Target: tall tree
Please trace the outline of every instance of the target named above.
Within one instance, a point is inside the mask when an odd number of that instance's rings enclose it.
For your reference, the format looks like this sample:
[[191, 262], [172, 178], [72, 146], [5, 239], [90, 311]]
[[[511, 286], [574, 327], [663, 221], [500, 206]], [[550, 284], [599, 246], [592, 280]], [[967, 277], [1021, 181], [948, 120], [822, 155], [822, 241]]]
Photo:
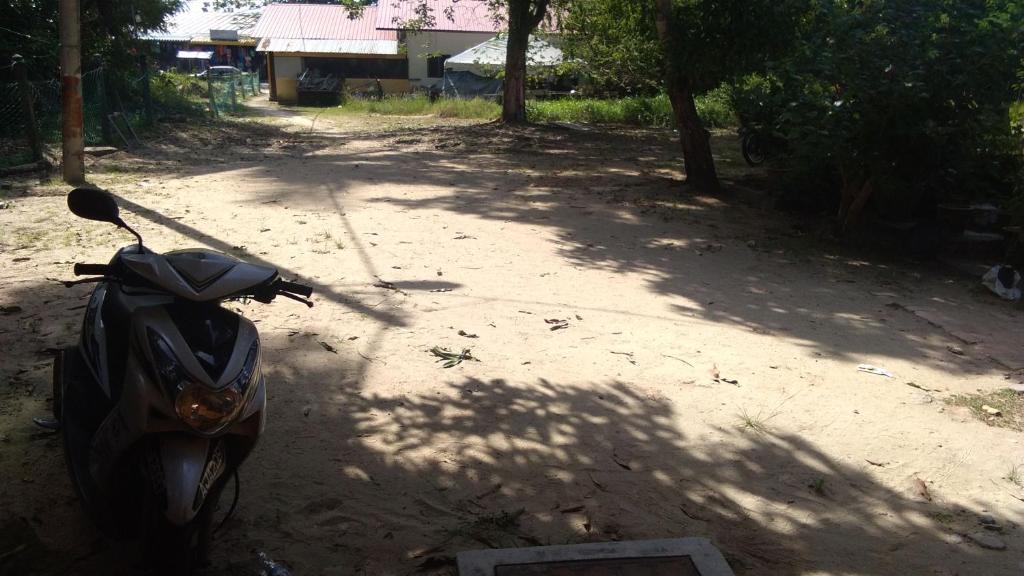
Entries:
[[631, 2], [616, 0], [574, 0], [563, 25], [567, 50], [588, 67], [589, 71], [606, 84], [614, 82], [607, 71], [596, 66], [612, 63], [611, 72], [626, 78], [659, 80], [671, 102], [680, 136], [688, 184], [712, 192], [720, 187], [710, 147], [710, 136], [696, 111], [695, 96], [745, 74], [762, 69], [770, 59], [789, 48], [811, 4], [811, 0], [647, 0]]
[[543, 20], [549, 5], [549, 0], [506, 0], [508, 25], [502, 109], [502, 121], [508, 123], [521, 123], [526, 121], [526, 95], [527, 57], [530, 36]]

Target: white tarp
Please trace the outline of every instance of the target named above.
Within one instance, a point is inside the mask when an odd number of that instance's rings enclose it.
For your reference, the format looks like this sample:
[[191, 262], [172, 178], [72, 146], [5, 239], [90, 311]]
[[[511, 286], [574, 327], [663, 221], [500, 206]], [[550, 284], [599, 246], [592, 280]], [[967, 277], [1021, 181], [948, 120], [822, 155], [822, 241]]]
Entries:
[[213, 52], [211, 51], [191, 51], [179, 50], [176, 57], [179, 59], [197, 59], [208, 60], [212, 58]]
[[[445, 61], [444, 69], [454, 71], [468, 71], [483, 76], [491, 76], [504, 66], [506, 57], [506, 47], [507, 39], [505, 35], [499, 35], [450, 58]], [[544, 40], [531, 36], [527, 56], [527, 67], [550, 67], [559, 65], [565, 60], [562, 51]]]

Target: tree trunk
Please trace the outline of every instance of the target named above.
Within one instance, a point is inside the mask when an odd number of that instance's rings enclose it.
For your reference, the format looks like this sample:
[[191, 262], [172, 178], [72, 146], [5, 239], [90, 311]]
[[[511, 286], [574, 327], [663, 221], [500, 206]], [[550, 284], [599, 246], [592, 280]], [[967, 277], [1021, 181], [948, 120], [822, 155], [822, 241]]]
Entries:
[[510, 20], [507, 44], [502, 107], [502, 121], [508, 123], [521, 123], [526, 121], [525, 99], [526, 95], [526, 55], [529, 38], [529, 30], [515, 25], [514, 20]]
[[508, 30], [502, 110], [502, 121], [508, 123], [521, 123], [526, 121], [526, 83], [527, 75], [526, 66], [530, 35], [544, 17], [549, 0], [508, 0]]
[[697, 112], [691, 82], [677, 71], [672, 63], [673, 45], [671, 36], [672, 0], [655, 0], [656, 27], [666, 62], [665, 84], [675, 117], [683, 154], [687, 183], [698, 189], [710, 192], [718, 192], [720, 187], [710, 146], [710, 133], [705, 129]]

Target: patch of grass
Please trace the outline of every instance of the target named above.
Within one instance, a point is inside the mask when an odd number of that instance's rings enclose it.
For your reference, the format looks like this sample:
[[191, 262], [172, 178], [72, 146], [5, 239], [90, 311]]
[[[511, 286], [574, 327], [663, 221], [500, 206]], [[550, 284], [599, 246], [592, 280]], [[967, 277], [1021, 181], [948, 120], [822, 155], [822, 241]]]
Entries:
[[826, 477], [818, 477], [810, 482], [807, 487], [811, 489], [811, 491], [820, 496], [826, 496]]
[[[956, 406], [968, 407], [974, 416], [992, 426], [1007, 428], [1019, 431], [1024, 431], [1024, 395], [1010, 389], [1004, 389], [982, 394], [960, 394], [952, 396], [946, 399], [946, 403]], [[991, 414], [983, 408], [986, 406], [999, 410], [1001, 414], [997, 416]]]
[[[567, 98], [551, 100], [531, 100], [527, 102], [527, 117], [534, 122], [550, 122], [557, 121], [598, 124], [619, 124], [649, 127], [674, 127], [672, 108], [668, 97], [662, 94], [650, 97], [631, 97], [607, 99], [585, 98]], [[500, 117], [501, 107], [495, 101], [478, 98], [470, 99], [442, 98], [432, 102], [424, 95], [390, 95], [381, 100], [357, 98], [350, 98], [340, 106], [327, 108], [301, 108], [304, 112], [326, 117], [346, 115], [431, 116], [436, 117], [492, 120]], [[736, 126], [736, 119], [729, 100], [727, 90], [722, 88], [698, 97], [696, 103], [699, 114], [707, 127], [714, 128]]]
[[928, 514], [937, 522], [941, 524], [951, 524], [955, 520], [955, 516], [951, 513], [946, 511], [935, 511]]
[[12, 230], [9, 236], [5, 234], [0, 244], [12, 249], [25, 248], [31, 248], [35, 247], [43, 241], [47, 236], [45, 229], [34, 227], [23, 227]]
[[746, 409], [742, 409], [739, 415], [740, 421], [738, 427], [742, 430], [750, 430], [757, 433], [767, 434], [769, 430], [767, 423], [773, 418], [778, 415], [778, 412], [774, 412], [767, 416], [762, 416], [762, 411], [760, 410], [755, 414], [749, 414]]
[[1024, 466], [1020, 465], [1012, 465], [1008, 471], [1004, 479], [1019, 487], [1024, 488], [1024, 470], [1021, 470]]
[[318, 254], [328, 254], [333, 252], [330, 246], [333, 246], [340, 250], [345, 248], [344, 244], [338, 239], [334, 238], [330, 231], [325, 230], [325, 231], [315, 234], [312, 240], [318, 246], [312, 249], [312, 252]]
[[[578, 98], [569, 98], [553, 100], [536, 100], [527, 102], [528, 116], [531, 121], [544, 122], [558, 121], [599, 124], [622, 124], [647, 127], [674, 127], [673, 111], [667, 95], [661, 94], [653, 97], [630, 97], [610, 99]], [[729, 101], [727, 90], [722, 88], [696, 98], [697, 111], [707, 128], [736, 126], [736, 118]]]
[[309, 113], [318, 114], [326, 117], [344, 115], [363, 115], [372, 114], [398, 116], [434, 116], [442, 118], [459, 118], [492, 120], [500, 116], [500, 106], [495, 102], [483, 99], [449, 99], [445, 98], [432, 102], [425, 96], [395, 96], [386, 96], [383, 100], [363, 99], [350, 99], [340, 106], [328, 108], [308, 108], [303, 110]]

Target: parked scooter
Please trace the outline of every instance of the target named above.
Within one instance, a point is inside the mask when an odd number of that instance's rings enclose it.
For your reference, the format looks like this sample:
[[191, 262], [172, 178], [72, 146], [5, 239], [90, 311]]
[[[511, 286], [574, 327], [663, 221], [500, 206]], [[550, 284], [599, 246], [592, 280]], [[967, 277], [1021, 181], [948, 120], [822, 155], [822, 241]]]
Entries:
[[74, 264], [74, 274], [94, 276], [66, 284], [97, 283], [86, 308], [79, 345], [59, 351], [53, 370], [53, 411], [62, 434], [70, 475], [88, 513], [104, 534], [117, 539], [141, 538], [146, 559], [159, 574], [187, 575], [207, 559], [215, 507], [228, 479], [235, 478], [235, 507], [238, 491], [237, 469], [253, 448], [265, 425], [266, 383], [261, 370], [261, 347], [254, 323], [220, 305], [229, 299], [251, 299], [268, 304], [280, 295], [310, 305], [311, 287], [281, 279], [276, 269], [246, 263], [224, 254], [200, 249], [156, 253], [144, 248], [141, 236], [121, 220], [115, 197], [99, 189], [77, 188], [67, 196], [69, 209], [79, 217], [115, 224], [137, 236], [138, 244], [120, 249], [108, 264]]

